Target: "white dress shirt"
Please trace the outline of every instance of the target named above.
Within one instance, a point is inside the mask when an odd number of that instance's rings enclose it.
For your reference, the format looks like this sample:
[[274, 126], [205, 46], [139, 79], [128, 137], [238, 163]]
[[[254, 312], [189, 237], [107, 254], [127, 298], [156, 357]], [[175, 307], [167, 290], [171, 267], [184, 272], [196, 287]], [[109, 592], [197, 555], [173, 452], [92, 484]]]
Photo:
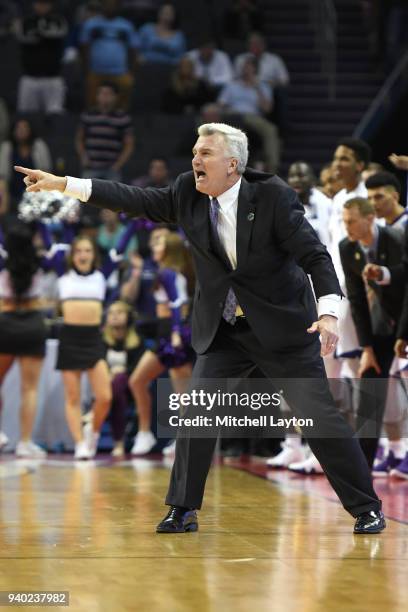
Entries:
[[[236, 244], [237, 220], [238, 197], [242, 179], [240, 178], [232, 187], [225, 192], [217, 196], [220, 208], [218, 219], [218, 231], [220, 240], [225, 250], [232, 267], [235, 269], [237, 265]], [[88, 201], [91, 195], [92, 189], [92, 179], [80, 179], [67, 176], [67, 185], [64, 194], [78, 199], [83, 202]], [[318, 315], [319, 317], [325, 314], [338, 317], [339, 304], [341, 300], [341, 295], [331, 294], [318, 298]], [[215, 196], [209, 196], [210, 200]]]
[[211, 60], [208, 63], [204, 63], [201, 59], [199, 49], [195, 49], [187, 53], [187, 57], [189, 57], [193, 63], [195, 75], [196, 77], [205, 81], [214, 86], [222, 86], [233, 80], [233, 70], [231, 62], [228, 55], [224, 52], [220, 50], [214, 50]]
[[[288, 85], [290, 79], [288, 71], [284, 62], [280, 56], [269, 52], [263, 52], [261, 56], [257, 59], [258, 68], [257, 73], [259, 80], [268, 82], [275, 87]], [[239, 54], [235, 60], [235, 73], [237, 78], [240, 78], [245, 61], [249, 58], [254, 58], [253, 54], [246, 52], [248, 53]]]

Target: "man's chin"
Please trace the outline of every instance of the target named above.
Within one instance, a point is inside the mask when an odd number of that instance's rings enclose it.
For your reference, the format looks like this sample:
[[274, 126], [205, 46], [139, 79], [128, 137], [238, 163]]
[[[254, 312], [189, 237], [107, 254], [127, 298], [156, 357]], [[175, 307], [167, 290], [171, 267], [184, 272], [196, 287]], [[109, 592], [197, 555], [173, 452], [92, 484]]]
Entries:
[[198, 180], [195, 181], [196, 190], [200, 192], [201, 193], [208, 194], [208, 188], [205, 183], [202, 182]]

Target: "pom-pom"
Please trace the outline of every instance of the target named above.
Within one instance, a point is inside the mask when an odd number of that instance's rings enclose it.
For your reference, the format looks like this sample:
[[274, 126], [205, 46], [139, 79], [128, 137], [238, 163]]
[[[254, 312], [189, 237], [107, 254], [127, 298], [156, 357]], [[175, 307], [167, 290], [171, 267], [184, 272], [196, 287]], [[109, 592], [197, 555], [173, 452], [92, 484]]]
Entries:
[[21, 220], [29, 223], [35, 221], [42, 221], [46, 223], [54, 223], [64, 221], [71, 223], [77, 222], [79, 218], [79, 214], [80, 204], [78, 200], [64, 195], [58, 191], [25, 192], [18, 206], [18, 216]]

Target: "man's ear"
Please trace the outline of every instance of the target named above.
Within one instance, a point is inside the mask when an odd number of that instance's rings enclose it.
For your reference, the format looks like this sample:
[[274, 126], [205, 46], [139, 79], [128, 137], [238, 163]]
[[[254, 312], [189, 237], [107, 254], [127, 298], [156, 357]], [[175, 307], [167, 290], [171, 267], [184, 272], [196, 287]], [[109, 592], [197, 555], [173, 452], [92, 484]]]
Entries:
[[357, 161], [357, 170], [360, 174], [364, 171], [366, 167], [365, 163], [361, 161], [362, 162]]
[[230, 161], [228, 169], [228, 173], [229, 175], [233, 173], [237, 170], [238, 160], [234, 158], [231, 158]]

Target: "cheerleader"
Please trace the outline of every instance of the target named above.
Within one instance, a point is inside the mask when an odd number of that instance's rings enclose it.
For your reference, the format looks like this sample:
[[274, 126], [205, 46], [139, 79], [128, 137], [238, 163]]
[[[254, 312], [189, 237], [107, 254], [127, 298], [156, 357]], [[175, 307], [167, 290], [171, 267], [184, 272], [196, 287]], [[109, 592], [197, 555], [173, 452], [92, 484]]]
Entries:
[[108, 365], [111, 380], [112, 398], [110, 416], [114, 446], [112, 453], [113, 457], [122, 457], [124, 453], [124, 436], [126, 424], [126, 415], [129, 403], [129, 389], [128, 385], [129, 377], [144, 351], [143, 341], [135, 331], [131, 307], [126, 302], [116, 301], [110, 305], [107, 313], [103, 336], [106, 353], [106, 361]]
[[[47, 332], [42, 311], [43, 304], [41, 290], [43, 270], [46, 266], [45, 261], [37, 255], [33, 242], [33, 234], [28, 226], [19, 222], [9, 229], [4, 244], [0, 229], [0, 387], [14, 360], [19, 363], [21, 383], [20, 438], [16, 448], [16, 456], [21, 457], [29, 457], [42, 458], [46, 456], [46, 452], [33, 442], [31, 438], [36, 414], [37, 402], [37, 390], [43, 362]], [[8, 440], [4, 433], [0, 431], [0, 446], [4, 446]]]
[[[89, 237], [79, 235], [73, 240], [67, 260], [67, 270], [63, 275], [59, 259], [55, 256], [55, 269], [59, 276], [58, 283], [58, 291], [63, 319], [63, 325], [60, 333], [58, 354], [56, 368], [62, 371], [65, 396], [65, 408], [67, 421], [75, 443], [75, 459], [86, 459], [95, 457], [100, 430], [109, 410], [112, 398], [110, 376], [105, 357], [105, 349], [102, 336], [101, 325], [106, 288], [106, 280], [119, 262], [134, 231], [131, 222], [120, 239], [117, 251], [110, 252], [110, 257], [101, 271], [98, 267], [99, 262], [95, 245]], [[80, 391], [81, 372], [86, 372], [94, 395], [94, 401], [92, 413], [92, 421], [86, 429], [82, 430]]]
[[146, 350], [131, 376], [129, 383], [137, 406], [138, 422], [138, 430], [131, 453], [135, 455], [148, 454], [156, 444], [156, 439], [151, 430], [151, 395], [149, 389], [151, 382], [158, 378], [165, 370], [169, 371], [173, 386], [177, 392], [184, 391], [185, 380], [191, 378], [193, 353], [190, 344], [190, 327], [186, 322], [189, 306], [189, 291], [193, 280], [189, 254], [179, 234], [172, 232], [158, 239], [153, 246], [153, 259], [158, 263], [159, 268], [154, 286], [154, 296], [156, 303], [156, 314], [159, 320], [158, 329], [158, 337], [154, 350]]

